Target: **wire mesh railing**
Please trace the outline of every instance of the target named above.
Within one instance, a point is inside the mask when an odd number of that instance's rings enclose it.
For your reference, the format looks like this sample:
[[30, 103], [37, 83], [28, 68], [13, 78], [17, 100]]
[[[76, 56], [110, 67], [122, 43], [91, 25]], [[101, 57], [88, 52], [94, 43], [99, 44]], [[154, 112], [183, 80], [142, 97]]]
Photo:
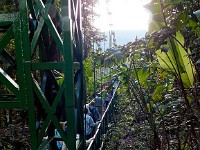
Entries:
[[102, 118], [101, 116], [100, 122], [96, 128], [96, 130], [92, 138], [91, 139], [87, 148], [87, 150], [98, 149], [102, 147], [103, 145], [103, 139], [105, 135], [106, 137], [106, 132], [108, 128], [109, 121], [111, 120], [112, 115], [114, 111], [114, 107], [117, 97], [117, 90], [119, 86], [119, 82], [120, 84], [119, 80], [116, 85], [113, 90], [112, 96], [108, 104], [108, 105], [102, 115]]

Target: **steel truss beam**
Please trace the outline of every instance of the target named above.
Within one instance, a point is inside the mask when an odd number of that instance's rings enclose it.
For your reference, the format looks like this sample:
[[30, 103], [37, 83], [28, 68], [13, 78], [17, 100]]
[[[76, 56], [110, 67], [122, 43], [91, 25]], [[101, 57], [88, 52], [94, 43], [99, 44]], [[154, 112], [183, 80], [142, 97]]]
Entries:
[[[0, 83], [4, 85], [12, 95], [2, 95], [0, 103], [0, 108], [10, 109], [14, 108], [18, 108], [29, 111], [28, 112], [30, 137], [32, 150], [43, 149], [48, 145], [50, 150], [56, 148], [56, 141], [62, 140], [66, 144], [68, 149], [84, 149], [83, 106], [85, 100], [84, 96], [83, 75], [82, 41], [81, 24], [81, 0], [60, 0], [60, 6], [56, 5], [54, 0], [28, 0], [26, 1], [19, 1], [20, 5], [19, 12], [8, 14], [0, 14], [0, 27], [5, 34], [0, 41], [0, 54], [5, 60], [9, 66], [16, 70], [16, 79], [10, 76], [4, 68], [0, 67]], [[14, 46], [15, 56], [10, 55], [5, 49], [12, 39], [14, 42]], [[66, 122], [67, 132], [60, 124], [61, 121]], [[59, 132], [60, 136], [55, 138], [55, 129]], [[77, 147], [76, 140], [78, 134], [80, 143]], [[39, 127], [35, 126], [37, 121], [43, 124]]]

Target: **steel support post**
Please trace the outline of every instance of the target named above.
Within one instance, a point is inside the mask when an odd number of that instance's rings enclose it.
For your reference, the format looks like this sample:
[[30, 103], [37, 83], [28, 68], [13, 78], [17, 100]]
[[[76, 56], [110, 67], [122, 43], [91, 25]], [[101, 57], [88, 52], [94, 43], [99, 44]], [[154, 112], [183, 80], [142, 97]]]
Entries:
[[[11, 109], [18, 108], [23, 109], [28, 111], [28, 115], [31, 149], [43, 149], [49, 146], [49, 149], [54, 149], [57, 147], [56, 142], [62, 140], [67, 146], [68, 150], [83, 149], [84, 145], [83, 107], [85, 99], [84, 92], [83, 63], [81, 23], [81, 0], [61, 0], [61, 5], [57, 6], [54, 0], [24, 0], [19, 2], [19, 11], [8, 14], [0, 14], [0, 29], [3, 28], [4, 35], [0, 40], [0, 54], [6, 61], [16, 72], [16, 80], [1, 66], [0, 69], [0, 84], [6, 87], [11, 94], [9, 95], [2, 95], [0, 98], [0, 108]], [[15, 57], [9, 54], [5, 49], [8, 44], [12, 40], [14, 41], [15, 51]], [[60, 124], [61, 121], [66, 121], [67, 131]], [[80, 137], [78, 140], [80, 144], [76, 145], [76, 137]], [[55, 131], [58, 131], [59, 136], [55, 136]], [[39, 123], [39, 127], [35, 125]]]
[[[24, 50], [22, 46], [22, 42], [21, 40], [23, 35], [22, 34], [22, 29], [21, 14], [18, 12], [12, 12], [14, 13], [0, 14], [0, 32], [5, 33], [2, 36], [0, 40], [0, 54], [2, 59], [3, 57], [5, 61], [5, 65], [0, 66], [0, 85], [5, 87], [5, 90], [0, 92], [2, 92], [0, 98], [0, 108], [11, 109], [16, 108], [25, 109], [27, 108], [27, 104], [25, 90], [26, 90], [24, 68], [24, 55], [23, 57]], [[16, 55], [14, 56], [10, 55], [10, 51], [6, 50], [7, 46], [12, 42], [13, 42], [13, 48], [12, 52]], [[5, 68], [8, 66], [8, 68], [12, 68], [11, 70], [16, 72], [14, 76], [12, 72]], [[6, 93], [8, 94], [3, 94]]]

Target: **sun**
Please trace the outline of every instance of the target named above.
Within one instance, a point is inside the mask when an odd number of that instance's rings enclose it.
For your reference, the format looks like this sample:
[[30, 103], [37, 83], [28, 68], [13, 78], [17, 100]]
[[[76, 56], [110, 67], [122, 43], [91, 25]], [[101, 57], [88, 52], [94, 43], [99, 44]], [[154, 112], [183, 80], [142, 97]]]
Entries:
[[147, 31], [148, 29], [148, 23], [150, 19], [150, 13], [142, 6], [145, 4], [150, 1], [148, 0], [110, 0], [109, 3], [104, 0], [99, 0], [99, 4], [96, 8], [97, 13], [101, 15], [95, 20], [95, 26], [99, 27], [101, 31], [114, 30], [143, 30]]

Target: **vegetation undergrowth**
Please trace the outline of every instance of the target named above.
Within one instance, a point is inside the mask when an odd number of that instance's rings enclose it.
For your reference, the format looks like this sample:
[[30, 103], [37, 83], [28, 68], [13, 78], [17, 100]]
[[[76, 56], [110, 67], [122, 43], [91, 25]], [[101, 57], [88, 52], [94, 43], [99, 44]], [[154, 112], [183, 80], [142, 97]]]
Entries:
[[117, 119], [116, 123], [111, 124], [111, 128], [108, 132], [109, 142], [107, 141], [106, 148], [111, 149], [136, 149], [168, 150], [172, 149], [187, 150], [200, 149], [200, 126], [199, 78], [199, 44], [199, 2], [183, 1], [175, 1], [153, 0], [146, 6], [152, 13], [153, 17], [149, 28], [149, 32], [144, 38], [136, 40], [127, 44], [120, 48], [125, 59], [118, 63], [116, 71], [120, 77], [122, 84], [120, 90], [123, 95], [121, 95], [122, 102], [119, 101], [116, 111]]

